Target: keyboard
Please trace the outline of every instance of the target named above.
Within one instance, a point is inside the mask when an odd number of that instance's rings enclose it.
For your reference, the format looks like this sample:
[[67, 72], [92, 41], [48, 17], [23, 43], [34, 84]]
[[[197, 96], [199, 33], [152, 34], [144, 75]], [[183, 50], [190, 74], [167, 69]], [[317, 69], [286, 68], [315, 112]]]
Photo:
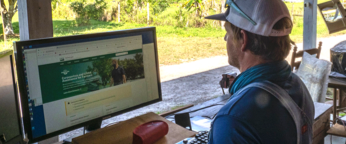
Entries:
[[208, 144], [209, 136], [209, 131], [203, 131], [199, 132], [199, 133], [194, 136], [196, 137], [190, 138], [184, 139], [184, 140], [177, 143], [175, 144]]

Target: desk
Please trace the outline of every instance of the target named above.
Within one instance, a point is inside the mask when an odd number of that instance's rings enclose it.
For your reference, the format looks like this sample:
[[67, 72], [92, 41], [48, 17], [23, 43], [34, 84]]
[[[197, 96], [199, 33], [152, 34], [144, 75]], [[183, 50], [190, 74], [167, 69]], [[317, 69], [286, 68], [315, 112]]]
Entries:
[[152, 113], [148, 113], [125, 121], [123, 121], [118, 123], [111, 126], [102, 128], [73, 139], [72, 140], [73, 144], [128, 144], [132, 144], [133, 134], [134, 129], [142, 124], [155, 120], [161, 120], [167, 123], [169, 127], [169, 131], [167, 135], [158, 141], [153, 144], [174, 144], [188, 137], [194, 136], [196, 133], [183, 128], [171, 122], [156, 114]]
[[[346, 79], [339, 78], [329, 77], [328, 87], [333, 88], [334, 88], [334, 92], [333, 105], [333, 124], [335, 124], [336, 120], [336, 115], [338, 110], [342, 110], [337, 108], [341, 107], [340, 106], [341, 101], [342, 98], [341, 89], [346, 89]], [[339, 104], [338, 104], [339, 106], [337, 106], [337, 97], [339, 97]], [[337, 89], [339, 89], [339, 93], [337, 93]]]
[[[106, 141], [111, 142], [115, 140], [117, 136], [123, 137], [124, 143], [131, 143], [132, 139], [132, 130], [139, 124], [138, 119], [136, 121], [132, 120], [125, 122], [131, 125], [116, 125], [104, 128], [96, 131], [74, 139], [74, 143], [82, 143], [86, 142], [91, 143], [98, 143], [102, 140], [104, 142]], [[330, 118], [330, 114], [332, 110], [332, 105], [320, 103], [314, 103], [315, 107], [315, 121], [313, 125], [313, 144], [323, 142], [327, 132], [330, 127], [329, 124]], [[192, 117], [197, 116], [201, 116], [212, 117], [220, 110], [223, 105], [227, 103], [227, 102], [231, 95], [224, 95], [213, 99], [199, 104], [181, 111], [175, 113], [175, 114], [188, 112], [203, 108], [208, 107], [200, 111], [193, 112], [189, 115]], [[174, 135], [175, 141], [176, 142], [185, 138], [193, 135], [195, 132], [188, 131], [181, 127], [179, 128], [175, 128], [175, 132], [179, 132], [179, 136], [183, 137], [178, 137], [178, 135]], [[144, 123], [143, 118], [139, 118], [142, 122], [139, 123]], [[120, 133], [119, 127], [126, 127], [122, 129]], [[162, 117], [154, 118], [164, 120]], [[181, 134], [185, 133], [185, 137]], [[107, 136], [107, 134], [111, 134], [111, 136]], [[137, 122], [138, 124], [132, 124]], [[110, 128], [114, 126], [116, 128]], [[121, 135], [127, 135], [125, 136], [119, 136]], [[154, 115], [153, 113], [149, 115]], [[148, 119], [144, 121], [149, 121]], [[163, 142], [166, 143], [168, 142]]]
[[[324, 141], [324, 138], [327, 134], [327, 132], [330, 128], [329, 121], [330, 123], [330, 114], [332, 111], [332, 105], [328, 104], [318, 103], [314, 103], [315, 108], [315, 112], [313, 128], [313, 144], [318, 144]], [[208, 101], [202, 103], [189, 108], [176, 113], [175, 114], [185, 113], [190, 111], [194, 111], [200, 109], [205, 108], [205, 109], [198, 111], [190, 113], [190, 117], [199, 116], [207, 117], [211, 118], [222, 108], [224, 104], [226, 104], [231, 95], [227, 94]], [[204, 107], [209, 107], [207, 108]]]

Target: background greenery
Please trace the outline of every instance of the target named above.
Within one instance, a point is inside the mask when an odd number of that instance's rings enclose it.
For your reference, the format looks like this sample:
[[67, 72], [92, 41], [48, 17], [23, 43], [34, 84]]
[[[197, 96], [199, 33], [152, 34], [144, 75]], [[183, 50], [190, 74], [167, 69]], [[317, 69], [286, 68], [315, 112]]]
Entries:
[[[157, 28], [159, 60], [161, 65], [174, 64], [220, 55], [226, 55], [225, 43], [223, 39], [225, 32], [220, 25], [219, 21], [206, 20], [202, 17], [220, 12], [221, 4], [220, 0], [124, 0], [52, 0], [52, 9], [54, 33], [54, 37], [92, 33], [151, 26], [155, 26]], [[303, 34], [303, 16], [294, 16], [294, 26], [291, 37], [295, 42], [302, 42]], [[330, 36], [322, 18], [318, 11], [317, 22], [317, 34], [318, 38]], [[4, 53], [12, 49], [12, 41], [20, 40], [18, 35], [10, 38], [5, 42], [0, 38], [0, 52]], [[292, 5], [294, 5], [293, 13], [296, 15], [303, 15], [303, 3], [285, 3], [292, 14]], [[18, 22], [18, 15], [16, 14], [13, 20], [14, 33], [19, 33]], [[150, 5], [150, 18], [149, 25], [147, 25], [147, 1]], [[121, 7], [120, 18], [121, 22], [118, 22], [118, 2], [120, 2]], [[346, 34], [346, 31], [343, 31], [332, 35]], [[318, 0], [319, 3], [323, 2], [328, 0]], [[1, 27], [0, 32], [2, 33]]]

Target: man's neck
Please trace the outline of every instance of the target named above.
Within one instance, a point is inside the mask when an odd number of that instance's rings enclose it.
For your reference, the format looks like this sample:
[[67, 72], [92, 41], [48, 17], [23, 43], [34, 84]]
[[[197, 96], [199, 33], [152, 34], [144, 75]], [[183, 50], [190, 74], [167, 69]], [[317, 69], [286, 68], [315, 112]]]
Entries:
[[258, 65], [263, 64], [269, 62], [264, 60], [259, 56], [251, 54], [247, 54], [240, 62], [240, 72], [243, 72], [252, 67]]

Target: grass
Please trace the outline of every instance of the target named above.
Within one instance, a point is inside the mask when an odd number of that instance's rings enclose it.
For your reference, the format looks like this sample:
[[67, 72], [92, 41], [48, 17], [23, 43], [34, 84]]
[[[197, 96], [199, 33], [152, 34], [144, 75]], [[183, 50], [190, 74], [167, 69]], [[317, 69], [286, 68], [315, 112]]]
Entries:
[[[157, 26], [158, 47], [159, 57], [160, 64], [166, 64], [164, 65], [175, 64], [190, 61], [213, 56], [226, 54], [225, 43], [223, 40], [223, 38], [225, 31], [220, 28], [179, 28], [171, 26]], [[74, 20], [53, 20], [53, 27], [54, 37], [92, 33], [111, 31], [143, 27], [148, 26], [144, 24], [130, 24], [126, 23], [106, 22], [96, 21], [92, 20], [90, 25], [84, 26], [77, 26]], [[20, 38], [11, 38], [5, 43], [2, 38], [0, 41], [0, 51], [11, 50], [12, 48], [12, 41], [18, 41]], [[18, 22], [13, 22], [15, 33], [18, 33]], [[0, 27], [0, 31], [2, 34], [2, 30]]]
[[[156, 26], [157, 30], [159, 60], [161, 65], [165, 65], [176, 64], [219, 55], [226, 55], [225, 43], [223, 39], [225, 32], [222, 28], [182, 28], [171, 26]], [[90, 25], [78, 27], [75, 21], [71, 20], [53, 20], [53, 25], [54, 37], [92, 33], [111, 31], [143, 27], [148, 26], [145, 24], [122, 23], [112, 22], [105, 22], [92, 20]], [[294, 27], [290, 36], [292, 40], [298, 43], [303, 41], [303, 17], [295, 16], [294, 19]], [[346, 34], [346, 30], [330, 35], [321, 16], [318, 11], [317, 24], [317, 36], [318, 38], [336, 35]], [[6, 43], [0, 38], [0, 57], [4, 55], [4, 51], [12, 50], [12, 41], [18, 41], [20, 38], [9, 38]], [[303, 3], [294, 3], [294, 14], [301, 14], [303, 10]], [[14, 33], [19, 33], [18, 22], [18, 16], [16, 14], [13, 20]], [[170, 9], [174, 9], [174, 7], [166, 10], [163, 14], [169, 16]], [[292, 7], [292, 3], [286, 3], [290, 11]], [[325, 1], [327, 0], [319, 0], [319, 3]], [[0, 28], [0, 32], [2, 33], [2, 28]]]

